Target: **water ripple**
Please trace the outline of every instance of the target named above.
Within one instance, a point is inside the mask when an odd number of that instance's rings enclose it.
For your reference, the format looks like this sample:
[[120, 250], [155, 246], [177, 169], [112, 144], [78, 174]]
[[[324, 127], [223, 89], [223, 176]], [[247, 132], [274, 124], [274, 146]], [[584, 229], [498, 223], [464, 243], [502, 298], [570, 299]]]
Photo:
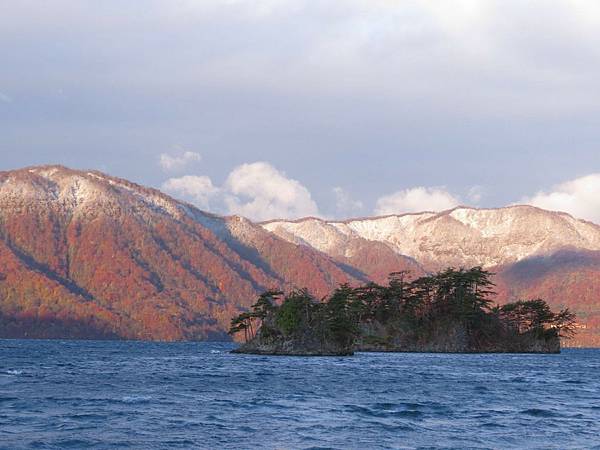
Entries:
[[6, 341], [0, 341], [0, 449], [125, 448], [172, 449], [205, 448], [209, 449], [268, 448], [361, 449], [382, 448], [600, 448], [600, 381], [598, 377], [600, 350], [566, 350], [560, 355], [357, 354], [355, 358], [275, 358], [229, 354], [231, 343], [174, 343], [41, 341]]

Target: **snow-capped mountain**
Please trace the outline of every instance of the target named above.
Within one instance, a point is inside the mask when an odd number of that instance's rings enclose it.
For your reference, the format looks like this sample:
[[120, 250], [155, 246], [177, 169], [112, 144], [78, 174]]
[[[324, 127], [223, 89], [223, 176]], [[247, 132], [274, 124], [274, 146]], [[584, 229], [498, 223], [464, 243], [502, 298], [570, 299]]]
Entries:
[[[360, 242], [362, 251], [371, 255], [366, 273], [387, 273], [395, 264], [389, 265], [388, 251], [407, 257], [425, 271], [439, 270], [449, 266], [464, 267], [481, 265], [494, 272], [499, 302], [524, 298], [544, 298], [554, 307], [570, 307], [577, 313], [581, 323], [578, 336], [573, 343], [585, 346], [600, 346], [600, 225], [576, 219], [566, 213], [546, 211], [535, 207], [522, 205], [496, 209], [479, 209], [460, 207], [445, 212], [397, 215], [341, 221], [329, 221], [313, 218], [291, 221], [279, 220], [261, 223], [265, 229], [290, 242], [316, 249], [336, 258], [353, 256], [356, 243]], [[414, 272], [415, 268], [405, 267]]]
[[97, 172], [77, 171], [58, 166], [45, 166], [0, 173], [0, 337], [119, 337], [170, 340], [224, 337], [232, 315], [249, 306], [259, 292], [270, 288], [287, 289], [306, 287], [323, 296], [341, 282], [357, 282], [366, 278], [322, 253], [305, 246], [300, 247], [281, 239], [243, 218], [215, 216], [173, 199], [157, 191]]
[[0, 173], [0, 337], [79, 337], [171, 340], [225, 338], [231, 317], [250, 306], [261, 291], [272, 288], [288, 290], [305, 287], [321, 297], [341, 283], [384, 282], [390, 271], [409, 270], [414, 276], [448, 266], [484, 265], [497, 273], [498, 301], [541, 296], [554, 307], [573, 307], [583, 326], [578, 343], [600, 346], [600, 227], [564, 214], [526, 206], [481, 210], [461, 207], [450, 211], [359, 219], [340, 222], [309, 218], [296, 221], [274, 221], [258, 224], [239, 216], [223, 217], [207, 213], [158, 191], [95, 171], [78, 171], [59, 166], [42, 166]]
[[564, 213], [546, 211], [532, 206], [513, 206], [499, 209], [479, 209], [460, 207], [445, 212], [397, 215], [342, 221], [327, 221], [311, 218], [294, 221], [272, 221], [261, 224], [264, 228], [291, 242], [304, 244], [331, 255], [352, 253], [351, 243], [356, 239], [385, 244], [396, 253], [413, 258], [425, 267], [431, 269], [454, 266], [482, 265], [489, 268], [518, 262], [532, 256], [547, 255], [565, 248], [600, 250], [600, 226], [574, 218]]

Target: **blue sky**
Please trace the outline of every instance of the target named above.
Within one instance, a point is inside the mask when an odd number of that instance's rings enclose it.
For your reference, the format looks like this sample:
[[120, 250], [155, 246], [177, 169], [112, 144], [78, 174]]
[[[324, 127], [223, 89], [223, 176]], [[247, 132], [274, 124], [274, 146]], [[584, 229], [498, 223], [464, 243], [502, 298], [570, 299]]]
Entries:
[[330, 0], [116, 1], [54, 0], [50, 2], [6, 0], [0, 6], [0, 170], [56, 162], [77, 168], [93, 168], [156, 187], [218, 213], [240, 213], [256, 219], [310, 215], [340, 217], [445, 208], [458, 203], [491, 208], [524, 201], [600, 222], [600, 3], [590, 0], [552, 1], [472, 0], [442, 1]]

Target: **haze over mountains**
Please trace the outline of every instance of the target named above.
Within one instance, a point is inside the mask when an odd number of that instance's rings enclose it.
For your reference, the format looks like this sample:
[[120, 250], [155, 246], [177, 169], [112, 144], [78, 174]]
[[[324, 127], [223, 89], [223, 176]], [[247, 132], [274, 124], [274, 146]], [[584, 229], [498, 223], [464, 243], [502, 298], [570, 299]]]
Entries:
[[481, 210], [462, 207], [440, 213], [408, 214], [337, 222], [311, 218], [294, 221], [277, 220], [258, 224], [237, 216], [219, 218], [157, 191], [97, 172], [76, 171], [59, 166], [45, 166], [0, 173], [0, 337], [83, 337], [175, 340], [224, 338], [231, 317], [251, 305], [259, 292], [269, 288], [286, 289], [306, 287], [321, 297], [342, 282], [384, 281], [390, 271], [409, 270], [414, 276], [449, 266], [481, 265], [495, 272], [500, 300], [541, 296], [553, 306], [573, 308], [583, 327], [575, 343], [585, 345], [600, 345], [600, 226], [563, 214], [526, 206]]

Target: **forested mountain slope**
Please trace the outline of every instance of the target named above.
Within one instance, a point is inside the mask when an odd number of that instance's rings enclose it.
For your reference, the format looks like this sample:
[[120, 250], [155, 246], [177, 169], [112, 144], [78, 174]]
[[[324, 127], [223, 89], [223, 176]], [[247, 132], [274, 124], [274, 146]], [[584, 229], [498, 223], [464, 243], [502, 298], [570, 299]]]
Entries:
[[317, 298], [325, 295], [341, 283], [384, 282], [389, 272], [408, 270], [414, 277], [449, 266], [464, 267], [480, 265], [496, 273], [500, 301], [542, 297], [554, 308], [569, 307], [578, 314], [581, 329], [575, 344], [600, 345], [600, 226], [561, 213], [525, 206], [486, 210], [460, 208], [440, 213], [427, 213], [333, 222], [312, 218], [256, 224], [244, 218], [215, 216], [154, 190], [97, 172], [72, 170], [59, 166], [41, 166], [0, 173], [0, 337], [92, 337], [169, 340], [225, 338], [231, 317], [248, 308], [259, 293], [267, 289], [308, 288]]
[[351, 282], [366, 278], [354, 270], [347, 269], [326, 255], [305, 246], [301, 247], [281, 239], [244, 219], [236, 217], [225, 218], [209, 215], [156, 191], [96, 172], [80, 172], [57, 166], [47, 166], [0, 173], [0, 336], [67, 337], [112, 337], [168, 340], [222, 338], [232, 315], [251, 304], [256, 294], [268, 288], [290, 289], [303, 286], [323, 295], [342, 282]]

